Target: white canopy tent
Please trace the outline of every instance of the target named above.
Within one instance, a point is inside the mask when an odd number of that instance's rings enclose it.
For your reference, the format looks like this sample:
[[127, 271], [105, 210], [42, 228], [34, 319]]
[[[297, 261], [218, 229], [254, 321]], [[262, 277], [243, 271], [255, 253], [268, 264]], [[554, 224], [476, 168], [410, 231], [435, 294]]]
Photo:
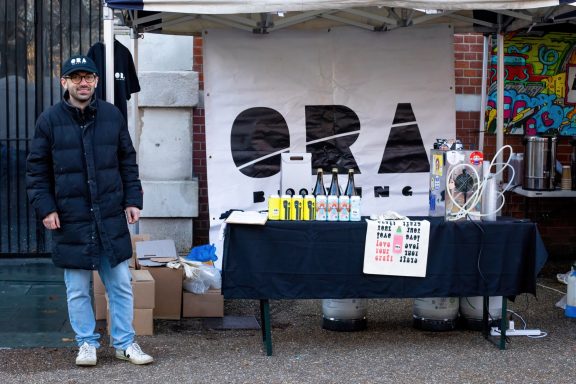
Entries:
[[[200, 35], [203, 30], [214, 28], [234, 28], [249, 33], [270, 34], [272, 39], [273, 32], [284, 28], [303, 29], [323, 29], [346, 25], [378, 32], [433, 23], [452, 23], [455, 32], [469, 32], [474, 31], [498, 35], [498, 52], [503, 52], [503, 32], [521, 29], [530, 29], [541, 26], [562, 23], [573, 23], [576, 19], [576, 8], [569, 3], [573, 0], [454, 0], [432, 1], [425, 0], [409, 1], [347, 0], [252, 0], [213, 0], [209, 1], [181, 0], [105, 0], [104, 25], [104, 37], [107, 67], [106, 80], [109, 85], [113, 83], [113, 64], [114, 10], [119, 13], [125, 25], [131, 28], [135, 37], [139, 33], [149, 32], [172, 34]], [[497, 149], [503, 146], [503, 88], [504, 68], [503, 55], [498, 56]], [[113, 87], [107, 87], [107, 100], [113, 101]]]

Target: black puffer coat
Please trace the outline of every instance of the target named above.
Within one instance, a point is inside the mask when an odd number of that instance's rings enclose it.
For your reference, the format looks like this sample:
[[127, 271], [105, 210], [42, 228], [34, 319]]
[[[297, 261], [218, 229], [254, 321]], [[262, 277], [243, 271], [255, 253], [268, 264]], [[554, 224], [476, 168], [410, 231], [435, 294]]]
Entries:
[[52, 212], [57, 212], [60, 220], [60, 229], [52, 231], [53, 237], [52, 257], [55, 264], [61, 268], [97, 269], [103, 256], [110, 257], [112, 267], [131, 257], [132, 249], [124, 208], [134, 206], [142, 209], [143, 196], [136, 160], [136, 155], [124, 118], [116, 107], [104, 101], [95, 99], [82, 112], [64, 100], [43, 112], [38, 119], [27, 163], [27, 187], [29, 200], [36, 211], [38, 219], [42, 219]]

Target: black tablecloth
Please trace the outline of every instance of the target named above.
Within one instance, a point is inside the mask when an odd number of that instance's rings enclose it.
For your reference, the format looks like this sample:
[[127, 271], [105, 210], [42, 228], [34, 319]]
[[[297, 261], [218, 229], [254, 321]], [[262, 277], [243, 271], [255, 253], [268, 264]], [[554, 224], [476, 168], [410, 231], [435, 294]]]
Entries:
[[367, 222], [268, 221], [265, 226], [228, 224], [225, 234], [222, 279], [222, 290], [225, 298], [254, 299], [372, 298], [385, 298], [483, 296], [512, 296], [523, 293], [535, 293], [537, 275], [547, 259], [547, 253], [535, 223], [502, 218], [496, 222], [473, 222], [469, 221], [447, 222], [442, 218], [412, 218], [431, 221], [429, 248], [426, 277], [409, 277], [370, 275], [362, 273]]

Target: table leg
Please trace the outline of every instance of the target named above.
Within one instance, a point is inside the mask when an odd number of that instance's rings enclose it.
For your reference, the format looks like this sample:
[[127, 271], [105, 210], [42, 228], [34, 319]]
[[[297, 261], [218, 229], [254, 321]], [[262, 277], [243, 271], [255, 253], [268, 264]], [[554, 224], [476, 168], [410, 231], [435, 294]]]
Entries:
[[506, 350], [506, 330], [508, 329], [507, 314], [507, 298], [503, 295], [502, 301], [502, 305], [501, 322], [500, 327], [501, 331], [500, 340], [500, 344], [499, 348], [502, 350]]
[[266, 351], [267, 356], [271, 356], [272, 354], [271, 326], [270, 322], [269, 299], [260, 299], [260, 309], [262, 333], [262, 338]]
[[483, 312], [482, 323], [482, 332], [485, 338], [489, 338], [490, 336], [490, 329], [489, 312], [488, 307], [489, 309], [489, 296], [483, 296], [483, 309], [482, 314]]
[[[508, 324], [506, 317], [507, 313], [507, 301], [506, 297], [502, 297], [502, 307], [500, 327], [501, 332], [498, 345], [499, 349], [504, 350], [506, 349], [506, 331]], [[485, 338], [490, 340], [491, 333], [491, 329], [489, 317], [489, 296], [483, 296], [483, 317], [482, 332]]]

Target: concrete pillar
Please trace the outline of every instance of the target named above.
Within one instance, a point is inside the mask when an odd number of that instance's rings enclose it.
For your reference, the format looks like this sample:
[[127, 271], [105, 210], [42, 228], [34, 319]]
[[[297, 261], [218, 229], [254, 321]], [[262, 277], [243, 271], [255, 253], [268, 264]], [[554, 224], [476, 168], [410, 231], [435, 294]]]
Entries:
[[[185, 253], [191, 248], [193, 235], [192, 218], [198, 216], [198, 180], [193, 176], [192, 161], [192, 108], [198, 104], [199, 94], [198, 73], [191, 70], [193, 62], [193, 37], [146, 34], [144, 39], [139, 40], [138, 61], [139, 65], [138, 73], [141, 90], [138, 96], [139, 127], [130, 127], [133, 140], [137, 146], [139, 167], [144, 193], [144, 207], [137, 232], [150, 234], [152, 239], [174, 239], [178, 253]], [[131, 46], [118, 38], [124, 45]]]

